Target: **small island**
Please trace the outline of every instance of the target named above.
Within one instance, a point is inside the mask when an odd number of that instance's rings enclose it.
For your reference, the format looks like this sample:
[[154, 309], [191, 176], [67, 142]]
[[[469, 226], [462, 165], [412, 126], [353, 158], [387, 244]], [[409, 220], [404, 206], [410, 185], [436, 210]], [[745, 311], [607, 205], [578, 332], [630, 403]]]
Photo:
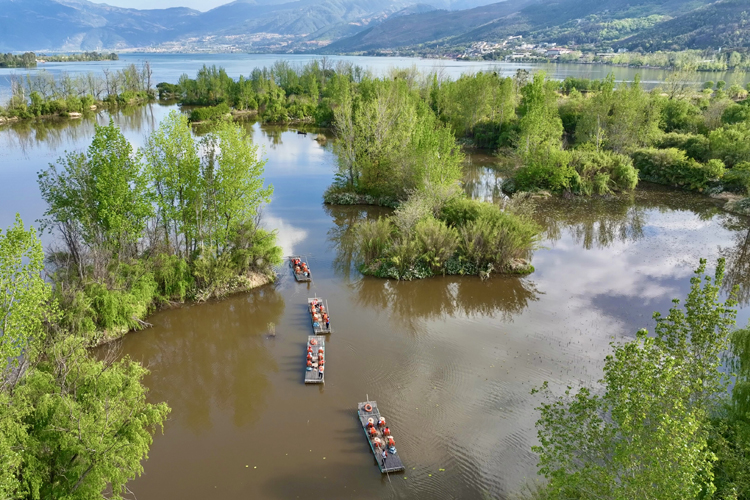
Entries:
[[22, 54], [16, 54], [8, 53], [4, 54], [0, 53], [0, 68], [34, 68], [41, 64], [52, 62], [77, 62], [100, 61], [114, 61], [119, 60], [118, 54], [114, 53], [84, 52], [80, 53], [47, 55], [41, 54], [38, 55], [33, 52], [27, 52]]

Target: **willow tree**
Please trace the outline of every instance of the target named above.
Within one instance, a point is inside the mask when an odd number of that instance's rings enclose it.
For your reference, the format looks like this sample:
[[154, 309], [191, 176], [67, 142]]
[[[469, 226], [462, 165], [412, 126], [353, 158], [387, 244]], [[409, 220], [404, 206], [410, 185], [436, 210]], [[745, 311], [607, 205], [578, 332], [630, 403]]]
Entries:
[[149, 188], [140, 155], [114, 124], [95, 126], [95, 135], [86, 153], [69, 153], [38, 175], [42, 197], [49, 206], [44, 214], [43, 227], [60, 229], [81, 276], [86, 262], [86, 250], [94, 264], [94, 274], [98, 277], [104, 276], [108, 261], [135, 255], [137, 243], [142, 236], [148, 220], [152, 214]]

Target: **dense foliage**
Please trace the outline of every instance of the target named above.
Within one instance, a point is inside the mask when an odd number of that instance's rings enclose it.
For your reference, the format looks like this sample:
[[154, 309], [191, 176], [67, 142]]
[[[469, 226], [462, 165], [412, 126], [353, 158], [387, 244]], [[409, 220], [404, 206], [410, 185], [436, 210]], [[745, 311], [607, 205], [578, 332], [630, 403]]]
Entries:
[[86, 350], [90, 340], [60, 329], [58, 307], [52, 296], [52, 288], [41, 275], [44, 267], [44, 256], [41, 244], [33, 228], [25, 229], [18, 217], [16, 224], [0, 236], [0, 342], [0, 497], [23, 499], [59, 498], [80, 499], [101, 498], [105, 490], [110, 490], [112, 498], [123, 498], [126, 482], [143, 472], [141, 460], [147, 457], [153, 432], [162, 425], [169, 411], [165, 403], [153, 404], [146, 402], [146, 390], [141, 382], [147, 371], [137, 363], [125, 358], [115, 362], [113, 355], [97, 360]]
[[674, 74], [660, 87], [651, 91], [644, 90], [638, 79], [631, 83], [617, 85], [612, 75], [601, 81], [569, 78], [562, 82], [547, 81], [541, 72], [529, 80], [527, 74], [520, 71], [513, 79], [481, 74], [441, 84], [436, 80], [422, 91], [442, 120], [451, 126], [455, 133], [477, 144], [496, 148], [509, 164], [519, 167], [503, 188], [508, 192], [541, 190], [588, 195], [632, 190], [640, 179], [698, 191], [746, 191], [744, 164], [750, 161], [750, 109], [746, 90], [736, 84], [709, 82], [698, 90], [686, 82], [687, 75]]
[[148, 138], [143, 149], [136, 152], [114, 125], [98, 127], [91, 145], [86, 153], [69, 153], [38, 176], [42, 195], [48, 206], [43, 223], [62, 237], [65, 247], [49, 257], [55, 264], [55, 295], [62, 307], [61, 325], [72, 331], [90, 334], [101, 332], [106, 340], [143, 325], [142, 321], [152, 307], [163, 301], [206, 298], [252, 287], [269, 279], [270, 267], [280, 260], [280, 249], [275, 246], [275, 234], [260, 228], [259, 206], [270, 199], [272, 188], [263, 186], [263, 162], [244, 129], [225, 122], [199, 140], [194, 139], [185, 115], [173, 111]]
[[330, 125], [332, 121], [332, 102], [339, 102], [342, 86], [349, 82], [358, 82], [366, 75], [360, 67], [339, 61], [334, 67], [326, 58], [300, 66], [293, 66], [287, 61], [278, 61], [269, 68], [255, 68], [248, 77], [241, 76], [236, 80], [228, 76], [223, 68], [203, 66], [193, 80], [184, 73], [177, 84], [161, 83], [157, 85], [161, 99], [177, 99], [183, 104], [209, 106], [224, 104], [238, 111], [257, 111], [263, 121], [272, 123], [287, 122], [316, 122], [322, 125]]
[[[653, 334], [640, 330], [633, 341], [612, 344], [613, 352], [605, 360], [601, 389], [584, 387], [576, 391], [568, 387], [563, 397], [555, 397], [545, 383], [543, 390], [548, 399], [539, 408], [541, 415], [537, 423], [539, 443], [534, 449], [540, 456], [539, 470], [549, 481], [538, 497], [553, 499], [651, 498], [668, 499], [748, 498], [750, 490], [747, 473], [750, 457], [747, 397], [747, 330], [731, 333], [736, 317], [734, 292], [723, 302], [719, 299], [724, 277], [724, 262], [720, 259], [714, 277], [704, 276], [705, 260], [697, 270], [687, 299], [681, 308], [678, 300], [666, 316], [655, 313], [656, 328]], [[729, 375], [722, 369], [725, 363], [736, 370], [735, 389], [731, 392]], [[723, 357], [730, 344], [732, 348], [727, 361]]]
[[525, 274], [534, 271], [527, 261], [538, 242], [540, 230], [524, 210], [503, 209], [494, 204], [467, 199], [449, 187], [414, 194], [390, 216], [360, 223], [355, 229], [355, 248], [362, 272], [380, 277], [408, 280], [428, 277], [440, 274], [447, 275], [465, 274], [486, 277], [493, 272]]
[[27, 68], [31, 68], [36, 67], [37, 63], [36, 56], [33, 52], [27, 52], [23, 54], [16, 54], [8, 53], [4, 54], [0, 53], [0, 68], [16, 68], [20, 67]]

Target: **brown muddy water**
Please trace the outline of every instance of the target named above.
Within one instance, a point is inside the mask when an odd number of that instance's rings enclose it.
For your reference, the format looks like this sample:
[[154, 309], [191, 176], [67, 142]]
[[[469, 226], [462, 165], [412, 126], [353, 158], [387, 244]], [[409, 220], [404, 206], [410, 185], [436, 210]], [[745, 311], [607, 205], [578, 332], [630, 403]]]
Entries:
[[[143, 475], [128, 485], [138, 499], [324, 499], [347, 498], [378, 499], [506, 499], [536, 479], [536, 459], [530, 448], [535, 442], [536, 399], [529, 391], [547, 380], [555, 390], [596, 382], [610, 342], [631, 338], [636, 329], [652, 326], [651, 312], [669, 308], [671, 298], [684, 296], [699, 258], [727, 257], [730, 281], [744, 286], [740, 323], [748, 320], [746, 284], [750, 276], [750, 226], [746, 219], [721, 212], [712, 199], [643, 185], [635, 194], [595, 200], [545, 200], [538, 203], [536, 215], [545, 228], [544, 242], [532, 259], [537, 271], [527, 277], [495, 277], [485, 282], [473, 277], [449, 277], [402, 283], [361, 276], [354, 268], [345, 238], [356, 220], [385, 213], [384, 209], [323, 206], [320, 197], [332, 178], [336, 157], [311, 134], [249, 124], [256, 142], [265, 147], [267, 180], [275, 186], [273, 201], [265, 210], [265, 224], [277, 229], [285, 254], [306, 254], [315, 277], [312, 284], [297, 284], [285, 266], [280, 267], [278, 283], [220, 301], [158, 312], [149, 319], [155, 327], [125, 336], [121, 352], [144, 363], [152, 372], [146, 379], [152, 401], [167, 401], [173, 410], [162, 434], [157, 434]], [[44, 211], [36, 186], [36, 172], [66, 150], [86, 148], [92, 132], [91, 120], [43, 130], [28, 127], [0, 129], [0, 227], [8, 226], [17, 210], [30, 223]], [[357, 403], [367, 396], [377, 401], [393, 432], [406, 472], [381, 477], [355, 415]], [[334, 333], [328, 338], [326, 386], [304, 386], [303, 359], [310, 327], [305, 308], [307, 298], [317, 295], [328, 299]], [[488, 167], [493, 158], [476, 154], [467, 168], [466, 189], [472, 196], [500, 200], [501, 175]], [[170, 108], [155, 106], [115, 117], [136, 145]]]

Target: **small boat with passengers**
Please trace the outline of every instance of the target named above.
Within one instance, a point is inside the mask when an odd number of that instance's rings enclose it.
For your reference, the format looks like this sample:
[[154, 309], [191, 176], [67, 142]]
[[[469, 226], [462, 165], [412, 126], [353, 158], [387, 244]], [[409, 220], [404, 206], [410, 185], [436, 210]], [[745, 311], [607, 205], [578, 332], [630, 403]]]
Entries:
[[308, 298], [308, 312], [310, 315], [313, 331], [317, 335], [323, 335], [332, 333], [329, 313], [326, 300], [316, 297], [314, 298]]
[[325, 337], [318, 337], [314, 335], [309, 335], [306, 352], [306, 361], [305, 384], [325, 384]]
[[[398, 454], [395, 445], [395, 441], [389, 428], [386, 423], [385, 418], [380, 415], [376, 401], [367, 401], [358, 403], [357, 414], [377, 463], [381, 473], [386, 473], [404, 471], [405, 467]], [[385, 450], [385, 457], [382, 456]]]
[[306, 262], [299, 256], [294, 256], [289, 259], [291, 269], [292, 268], [295, 279], [299, 282], [309, 282], [312, 280], [311, 276], [311, 272]]

